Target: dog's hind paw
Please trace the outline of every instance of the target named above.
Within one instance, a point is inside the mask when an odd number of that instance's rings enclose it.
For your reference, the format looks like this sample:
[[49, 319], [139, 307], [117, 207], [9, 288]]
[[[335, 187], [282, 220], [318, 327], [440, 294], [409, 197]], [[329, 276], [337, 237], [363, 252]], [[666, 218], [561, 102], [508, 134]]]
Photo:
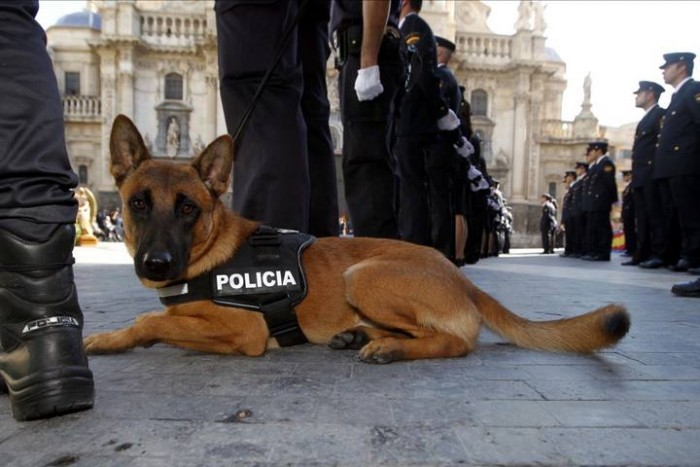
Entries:
[[391, 346], [383, 345], [382, 340], [374, 340], [362, 348], [359, 353], [360, 360], [366, 363], [381, 364], [386, 364], [397, 360], [401, 360], [400, 353], [399, 351]]
[[334, 335], [329, 342], [330, 347], [337, 350], [344, 349], [351, 349], [356, 350], [360, 349], [369, 342], [369, 337], [365, 332], [358, 330], [348, 330]]

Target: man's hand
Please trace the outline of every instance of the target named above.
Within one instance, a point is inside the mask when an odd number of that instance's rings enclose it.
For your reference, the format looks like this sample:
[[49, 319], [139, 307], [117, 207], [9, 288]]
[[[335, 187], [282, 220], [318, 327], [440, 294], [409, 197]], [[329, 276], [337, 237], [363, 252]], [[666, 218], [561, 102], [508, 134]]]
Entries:
[[466, 159], [475, 152], [473, 145], [463, 136], [461, 136], [461, 144], [454, 144], [455, 149], [459, 156]]
[[439, 130], [444, 131], [450, 131], [454, 130], [459, 127], [460, 121], [456, 114], [450, 109], [446, 115], [437, 120], [437, 125]]
[[383, 86], [380, 80], [380, 72], [378, 64], [367, 68], [362, 68], [358, 70], [358, 72], [354, 87], [359, 101], [368, 101], [372, 100], [378, 96], [383, 92]]

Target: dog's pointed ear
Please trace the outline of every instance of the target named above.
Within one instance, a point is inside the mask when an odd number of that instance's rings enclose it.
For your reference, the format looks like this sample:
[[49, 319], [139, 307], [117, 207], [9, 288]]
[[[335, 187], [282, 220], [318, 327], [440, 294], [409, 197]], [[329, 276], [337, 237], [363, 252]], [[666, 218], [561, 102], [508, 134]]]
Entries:
[[127, 175], [145, 160], [152, 158], [147, 150], [141, 135], [131, 120], [124, 115], [120, 114], [115, 119], [113, 123], [110, 139], [110, 152], [111, 156], [110, 171], [118, 187], [122, 184]]
[[226, 191], [230, 182], [232, 169], [234, 148], [233, 139], [228, 135], [224, 135], [219, 137], [207, 146], [192, 164], [199, 174], [200, 178], [211, 191], [218, 197]]

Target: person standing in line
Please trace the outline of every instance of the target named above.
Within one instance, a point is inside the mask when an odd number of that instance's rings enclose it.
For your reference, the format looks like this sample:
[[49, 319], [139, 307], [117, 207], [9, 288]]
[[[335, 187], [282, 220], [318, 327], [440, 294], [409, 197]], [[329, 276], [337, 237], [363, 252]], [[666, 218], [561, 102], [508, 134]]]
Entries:
[[597, 141], [589, 144], [587, 150], [589, 165], [583, 203], [584, 210], [587, 214], [587, 254], [581, 258], [590, 261], [610, 261], [610, 253], [613, 237], [610, 216], [612, 206], [618, 199], [617, 187], [615, 179], [615, 165], [607, 154], [609, 143]]
[[540, 221], [540, 227], [543, 250], [541, 254], [550, 254], [554, 253], [554, 245], [552, 237], [552, 232], [557, 228], [556, 215], [556, 209], [552, 201], [553, 200], [552, 196], [547, 193], [541, 194], [542, 211]]
[[[257, 2], [217, 0], [215, 4], [221, 98], [228, 132], [234, 134], [278, 51], [283, 54], [258, 100], [242, 135], [235, 143], [233, 173], [233, 209], [243, 216], [272, 226], [293, 229], [319, 236], [337, 236], [339, 232], [335, 162], [329, 124], [330, 107], [326, 87], [326, 65], [329, 54], [328, 25], [330, 14], [330, 0], [316, 1], [302, 12], [298, 22], [294, 24], [300, 5], [298, 1], [276, 0]], [[281, 49], [282, 35], [289, 30], [293, 31], [288, 44]]]
[[622, 170], [621, 174], [626, 185], [622, 193], [622, 199], [621, 218], [623, 225], [623, 230], [625, 242], [625, 255], [634, 258], [637, 256], [636, 248], [637, 244], [637, 239], [635, 221], [635, 207], [632, 188], [632, 182], [633, 176], [631, 170]]
[[[692, 79], [695, 54], [686, 52], [664, 54], [665, 63], [661, 67], [665, 83], [674, 87], [674, 93], [662, 122], [656, 155], [654, 178], [661, 180], [662, 196], [668, 196], [669, 191], [680, 222], [682, 236], [682, 251], [687, 262], [687, 270], [692, 274], [700, 274], [700, 210], [697, 205], [700, 198], [700, 84]], [[686, 296], [700, 297], [700, 279], [691, 282], [675, 284], [671, 289], [674, 294]]]
[[583, 208], [584, 195], [586, 190], [588, 166], [588, 162], [580, 161], [575, 164], [576, 180], [571, 184], [572, 196], [572, 219], [575, 230], [573, 237], [573, 248], [572, 257], [576, 258], [580, 258], [585, 255], [587, 246], [587, 240], [586, 236], [587, 232], [587, 215]]
[[637, 125], [632, 152], [632, 179], [631, 184], [634, 207], [634, 219], [637, 237], [636, 254], [628, 261], [621, 264], [627, 266], [646, 264], [651, 266], [664, 264], [663, 255], [666, 247], [663, 214], [658, 187], [652, 176], [654, 167], [656, 147], [661, 120], [666, 110], [657, 105], [659, 98], [664, 89], [661, 85], [650, 81], [639, 81], [639, 87], [635, 93], [635, 105], [645, 111], [645, 115]]
[[399, 0], [333, 0], [331, 15], [331, 24], [336, 52], [336, 67], [339, 71], [339, 94], [341, 117], [343, 125], [343, 174], [345, 195], [355, 236], [393, 238], [399, 237], [395, 206], [396, 190], [394, 167], [390, 149], [390, 132], [394, 110], [394, 99], [403, 79], [404, 69], [399, 50], [400, 35], [398, 29]]
[[0, 87], [3, 93], [0, 109], [0, 263], [0, 392], [8, 394], [13, 416], [18, 421], [45, 418], [91, 408], [94, 401], [94, 383], [82, 342], [83, 318], [74, 281], [72, 253], [75, 239], [75, 224], [78, 206], [74, 194], [78, 179], [71, 167], [66, 149], [63, 110], [51, 61], [46, 49], [46, 35], [35, 19], [40, 2], [36, 1], [0, 2]]
[[564, 231], [565, 241], [565, 245], [564, 252], [560, 254], [560, 257], [568, 257], [573, 255], [574, 249], [574, 236], [576, 228], [575, 229], [573, 214], [574, 191], [572, 189], [572, 185], [576, 180], [576, 171], [566, 171], [563, 182], [567, 190], [562, 200], [561, 227]]
[[[402, 239], [417, 244], [433, 246], [431, 235], [431, 210], [444, 208], [430, 205], [427, 160], [432, 146], [439, 138], [451, 138], [452, 144], [459, 147], [466, 157], [472, 147], [459, 132], [460, 120], [440, 95], [435, 38], [428, 24], [418, 15], [422, 6], [422, 0], [402, 0], [400, 14], [401, 51], [408, 74], [405, 84], [400, 93], [398, 113], [396, 152], [400, 188], [399, 205], [399, 230]], [[436, 203], [445, 200], [432, 200]]]

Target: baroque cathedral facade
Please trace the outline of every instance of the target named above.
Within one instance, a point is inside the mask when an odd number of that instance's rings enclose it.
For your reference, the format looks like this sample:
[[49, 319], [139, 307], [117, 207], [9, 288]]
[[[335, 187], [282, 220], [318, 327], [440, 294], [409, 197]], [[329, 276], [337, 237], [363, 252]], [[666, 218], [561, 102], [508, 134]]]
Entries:
[[[109, 133], [114, 116], [122, 113], [133, 119], [154, 157], [187, 161], [218, 135], [227, 132], [218, 90], [216, 26], [212, 0], [88, 0], [86, 11], [67, 14], [47, 30], [48, 45], [63, 100], [67, 145], [71, 163], [81, 182], [95, 193], [101, 206], [119, 206], [119, 199], [109, 171]], [[513, 246], [537, 245], [541, 194], [546, 191], [560, 200], [563, 196], [562, 175], [581, 159], [588, 140], [605, 137], [605, 132], [591, 111], [590, 80], [584, 81], [585, 96], [581, 112], [573, 122], [561, 120], [562, 96], [567, 86], [566, 65], [555, 51], [546, 46], [546, 28], [542, 2], [521, 0], [513, 35], [494, 34], [486, 24], [491, 9], [481, 1], [435, 1], [425, 2], [422, 14], [437, 34], [454, 41], [458, 48], [449, 63], [472, 106], [474, 129], [481, 135], [488, 171], [497, 180], [514, 213]], [[332, 110], [331, 129], [339, 168], [342, 139], [337, 90], [337, 75], [330, 57], [327, 77]], [[342, 211], [342, 176], [337, 171]], [[613, 154], [616, 142], [610, 141]]]

